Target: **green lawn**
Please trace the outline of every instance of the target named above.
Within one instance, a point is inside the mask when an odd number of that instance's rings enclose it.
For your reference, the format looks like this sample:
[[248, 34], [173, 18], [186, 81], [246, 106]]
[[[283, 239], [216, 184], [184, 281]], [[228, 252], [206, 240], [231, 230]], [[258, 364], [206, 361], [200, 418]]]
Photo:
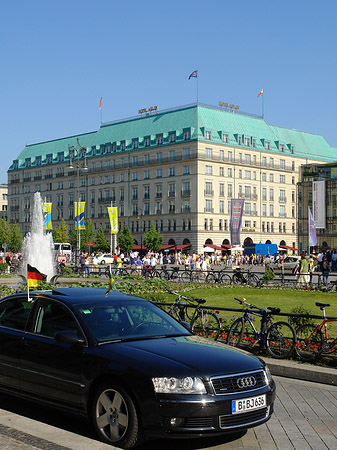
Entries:
[[[186, 291], [186, 295], [205, 298], [207, 301], [206, 305], [214, 307], [235, 308], [241, 308], [240, 304], [233, 297], [241, 298], [246, 298], [247, 302], [251, 303], [259, 307], [279, 307], [283, 313], [291, 312], [296, 307], [302, 307], [306, 310], [315, 315], [321, 315], [321, 310], [315, 304], [315, 302], [327, 303], [331, 305], [326, 310], [328, 316], [337, 317], [337, 293], [327, 293], [315, 291], [311, 291], [278, 289], [260, 289], [240, 287], [229, 287], [219, 288], [221, 287], [211, 288], [208, 284], [207, 288], [202, 287]], [[175, 296], [167, 295], [171, 302]]]

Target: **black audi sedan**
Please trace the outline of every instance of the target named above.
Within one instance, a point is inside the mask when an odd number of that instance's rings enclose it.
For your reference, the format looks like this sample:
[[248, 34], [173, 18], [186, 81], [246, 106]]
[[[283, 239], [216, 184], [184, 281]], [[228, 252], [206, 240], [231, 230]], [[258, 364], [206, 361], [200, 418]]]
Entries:
[[243, 351], [193, 335], [190, 331], [161, 309], [147, 300], [114, 291], [105, 296], [105, 290], [94, 288], [62, 288], [48, 291], [14, 295], [0, 300], [0, 387], [2, 391], [83, 415], [91, 421], [100, 440], [126, 449], [136, 447], [142, 440], [157, 437], [198, 437], [242, 430], [258, 425], [268, 420], [272, 413], [275, 394], [275, 386], [268, 369], [261, 360]]

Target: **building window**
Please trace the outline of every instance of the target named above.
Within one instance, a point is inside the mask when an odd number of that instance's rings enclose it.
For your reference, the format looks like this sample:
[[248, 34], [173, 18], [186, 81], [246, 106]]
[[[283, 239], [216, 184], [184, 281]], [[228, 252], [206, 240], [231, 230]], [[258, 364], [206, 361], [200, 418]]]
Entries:
[[156, 154], [157, 158], [157, 163], [162, 163], [163, 159], [162, 158], [162, 153], [160, 152]]
[[264, 155], [262, 158], [262, 165], [263, 167], [267, 167], [267, 159]]
[[144, 145], [145, 147], [149, 147], [150, 145], [150, 137], [145, 137], [144, 140]]
[[212, 213], [213, 211], [212, 204], [212, 200], [208, 199], [206, 199], [205, 202], [205, 212], [208, 213]]
[[222, 140], [224, 143], [228, 143], [228, 134], [223, 133], [222, 136]]
[[163, 144], [163, 135], [157, 135], [157, 140], [156, 138], [157, 145], [159, 145]]
[[212, 175], [212, 166], [206, 165], [205, 170], [205, 174], [208, 175]]
[[280, 169], [284, 170], [285, 168], [285, 160], [281, 159], [280, 162]]
[[213, 195], [212, 182], [206, 182], [205, 185], [205, 195]]
[[145, 170], [144, 173], [144, 179], [150, 179], [150, 171], [149, 170]]
[[183, 139], [185, 140], [189, 140], [191, 136], [190, 135], [190, 130], [185, 130], [183, 135]]
[[169, 142], [171, 143], [175, 143], [176, 141], [176, 132], [171, 132], [169, 135]]
[[169, 160], [171, 161], [175, 161], [175, 150], [171, 150], [169, 153]]
[[146, 154], [145, 156], [144, 154], [144, 164], [146, 165], [150, 164], [150, 154]]
[[228, 162], [232, 162], [233, 160], [233, 152], [231, 151], [229, 151], [227, 156], [228, 160]]
[[156, 173], [156, 177], [159, 178], [163, 177], [162, 176], [162, 169], [157, 169]]
[[271, 173], [269, 175], [269, 180], [270, 182], [274, 182], [274, 175], [275, 174]]
[[219, 186], [219, 195], [220, 197], [224, 197], [225, 194], [224, 183], [220, 183]]
[[283, 184], [285, 183], [285, 175], [280, 175], [280, 183]]
[[251, 155], [249, 154], [245, 154], [245, 164], [246, 164], [250, 165], [251, 163]]
[[[134, 156], [132, 159], [132, 166], [134, 167], [138, 166], [138, 156]], [[110, 163], [109, 165], [109, 168], [107, 164], [107, 169], [108, 171], [110, 167]], [[108, 163], [109, 163], [111, 162], [109, 160]]]
[[184, 166], [183, 174], [185, 175], [189, 175], [190, 173], [190, 166], [188, 165], [189, 166]]
[[205, 134], [205, 139], [207, 140], [211, 140], [211, 131], [207, 131], [206, 129]]
[[265, 144], [265, 148], [266, 150], [270, 150], [270, 142], [266, 141]]
[[270, 188], [269, 193], [270, 193], [269, 198], [270, 201], [274, 201], [274, 189], [272, 188]]
[[223, 214], [225, 213], [224, 206], [224, 201], [222, 200], [220, 200], [219, 205], [219, 213]]
[[245, 137], [244, 140], [244, 145], [248, 147], [250, 146], [250, 139]]
[[219, 157], [220, 161], [224, 161], [224, 150], [220, 150], [219, 155]]
[[262, 181], [266, 182], [267, 180], [267, 176], [265, 172], [263, 172], [262, 175]]
[[233, 177], [233, 169], [232, 168], [228, 168], [227, 175], [230, 179], [231, 178]]
[[219, 176], [224, 177], [225, 175], [224, 167], [220, 167], [219, 170]]
[[232, 198], [233, 192], [233, 186], [232, 184], [228, 184], [227, 188], [228, 192], [228, 198]]
[[185, 148], [184, 150], [183, 148], [183, 158], [186, 159], [190, 159], [190, 150], [189, 148]]
[[212, 149], [210, 148], [206, 148], [205, 151], [205, 157], [208, 159], [212, 159]]
[[134, 181], [138, 180], [138, 172], [133, 172], [132, 175], [132, 181]]
[[284, 144], [280, 144], [279, 146], [280, 152], [284, 152]]
[[279, 213], [280, 217], [286, 217], [285, 210], [285, 205], [280, 205], [280, 208]]
[[270, 206], [270, 215], [269, 213], [270, 217], [272, 217], [274, 216], [274, 205], [270, 205], [269, 208]]
[[175, 176], [175, 168], [173, 167], [174, 168], [169, 168], [169, 175], [170, 177]]
[[267, 200], [267, 190], [264, 186], [262, 189], [262, 200], [265, 201]]

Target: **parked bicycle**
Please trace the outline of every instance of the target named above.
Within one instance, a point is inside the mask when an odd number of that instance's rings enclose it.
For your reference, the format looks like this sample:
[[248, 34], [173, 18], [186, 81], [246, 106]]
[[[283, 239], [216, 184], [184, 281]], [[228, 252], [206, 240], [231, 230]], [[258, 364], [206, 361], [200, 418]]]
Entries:
[[160, 271], [160, 277], [168, 281], [171, 280], [176, 280], [179, 278], [180, 274], [180, 272], [179, 267], [174, 267], [169, 269], [165, 267]]
[[330, 319], [326, 317], [325, 308], [331, 305], [327, 304], [316, 302], [316, 306], [320, 308], [323, 313], [323, 319], [321, 323], [316, 325], [308, 323], [300, 326], [297, 331], [297, 339], [296, 352], [301, 359], [305, 361], [313, 361], [319, 359], [324, 354], [328, 354], [337, 353], [337, 338], [329, 338], [328, 323], [337, 322], [337, 319], [333, 318]]
[[236, 268], [234, 271], [232, 278], [232, 283], [235, 284], [245, 284], [256, 287], [260, 285], [260, 281], [259, 277], [256, 274], [252, 273], [250, 268], [247, 272], [242, 272], [240, 268]]
[[[168, 292], [178, 297], [176, 301], [171, 305], [168, 312], [171, 315], [181, 322], [185, 322], [189, 319], [191, 330], [194, 334], [208, 338], [217, 339], [220, 333], [221, 325], [220, 319], [213, 311], [205, 309], [201, 306], [207, 301], [204, 298], [198, 298], [188, 297], [176, 292], [168, 290]], [[194, 306], [194, 309], [189, 309], [189, 306]]]
[[[277, 322], [273, 322], [271, 315], [279, 313], [281, 309], [273, 307], [265, 308], [260, 308], [242, 299], [234, 298], [241, 304], [246, 306], [246, 309], [241, 317], [234, 321], [229, 331], [227, 338], [227, 344], [238, 347], [249, 349], [259, 345], [260, 349], [266, 349], [271, 356], [280, 359], [288, 358], [293, 352], [296, 342], [296, 334], [294, 328], [286, 322], [281, 321]], [[251, 315], [256, 316], [261, 318], [261, 328], [259, 332], [253, 322]]]
[[215, 271], [213, 270], [209, 272], [208, 273], [206, 277], [206, 282], [209, 283], [210, 283], [231, 284], [232, 280], [231, 276], [228, 274], [223, 271], [225, 270]]

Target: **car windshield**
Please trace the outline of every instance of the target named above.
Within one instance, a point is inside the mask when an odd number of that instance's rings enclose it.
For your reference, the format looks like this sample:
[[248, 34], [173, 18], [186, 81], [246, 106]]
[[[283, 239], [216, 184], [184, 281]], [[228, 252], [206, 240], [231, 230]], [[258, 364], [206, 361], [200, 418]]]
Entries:
[[107, 299], [106, 303], [81, 305], [77, 306], [80, 313], [90, 329], [93, 335], [98, 342], [145, 339], [166, 336], [164, 337], [174, 336], [191, 335], [188, 330], [164, 311], [149, 302], [133, 300], [111, 301]]

